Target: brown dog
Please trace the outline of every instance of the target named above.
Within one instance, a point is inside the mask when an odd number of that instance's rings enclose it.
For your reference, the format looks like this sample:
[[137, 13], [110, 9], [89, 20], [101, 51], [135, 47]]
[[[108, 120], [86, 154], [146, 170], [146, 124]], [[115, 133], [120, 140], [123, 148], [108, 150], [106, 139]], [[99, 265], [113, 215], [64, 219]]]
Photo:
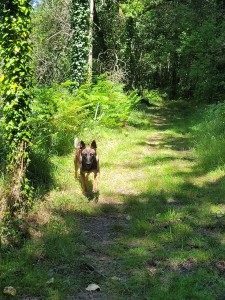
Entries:
[[82, 190], [84, 195], [87, 196], [87, 179], [89, 174], [93, 172], [94, 173], [93, 192], [94, 193], [98, 193], [99, 166], [99, 161], [97, 151], [97, 146], [95, 140], [92, 141], [91, 146], [86, 146], [84, 142], [82, 140], [79, 144], [78, 138], [74, 138], [74, 145], [76, 149], [75, 158], [74, 157], [75, 171], [75, 178], [78, 178], [78, 170], [80, 167], [80, 171]]

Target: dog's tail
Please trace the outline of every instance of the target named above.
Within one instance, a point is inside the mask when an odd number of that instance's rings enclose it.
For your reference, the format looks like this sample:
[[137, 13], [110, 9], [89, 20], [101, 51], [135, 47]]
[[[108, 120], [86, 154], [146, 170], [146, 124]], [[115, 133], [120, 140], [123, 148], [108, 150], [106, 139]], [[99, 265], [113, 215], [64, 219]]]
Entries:
[[75, 136], [74, 139], [74, 147], [77, 148], [79, 143], [78, 137]]

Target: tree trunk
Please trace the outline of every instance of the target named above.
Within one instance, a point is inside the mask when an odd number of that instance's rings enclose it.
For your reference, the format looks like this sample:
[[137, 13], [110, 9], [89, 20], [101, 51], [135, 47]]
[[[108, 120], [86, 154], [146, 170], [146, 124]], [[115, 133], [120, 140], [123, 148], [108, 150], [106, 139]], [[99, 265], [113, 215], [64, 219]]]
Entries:
[[89, 32], [88, 21], [88, 13], [89, 9], [87, 0], [72, 0], [71, 11], [71, 26], [73, 30], [73, 35], [71, 49], [71, 78], [76, 84], [77, 88], [87, 80], [87, 75], [88, 51], [89, 53], [88, 44], [88, 36]]
[[92, 74], [93, 56], [93, 29], [94, 11], [94, 0], [90, 0], [90, 8], [89, 25], [89, 45], [88, 62], [88, 82], [91, 82], [92, 80]]

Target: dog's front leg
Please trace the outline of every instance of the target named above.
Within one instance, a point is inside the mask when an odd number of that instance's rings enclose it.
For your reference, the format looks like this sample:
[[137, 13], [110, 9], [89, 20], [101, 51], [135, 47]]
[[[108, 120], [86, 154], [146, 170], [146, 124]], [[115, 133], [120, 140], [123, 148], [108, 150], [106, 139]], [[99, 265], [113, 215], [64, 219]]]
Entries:
[[79, 178], [78, 177], [78, 165], [76, 157], [75, 157], [74, 161], [75, 171], [75, 179]]
[[87, 196], [87, 189], [86, 182], [85, 173], [81, 172], [81, 179], [82, 191], [84, 196]]
[[78, 177], [78, 171], [80, 163], [79, 162], [79, 153], [80, 152], [76, 151], [74, 159], [75, 174], [75, 179], [79, 178]]
[[94, 178], [93, 187], [93, 191], [94, 193], [98, 193], [99, 192], [98, 187], [98, 183], [100, 174], [101, 173], [98, 172], [94, 173]]

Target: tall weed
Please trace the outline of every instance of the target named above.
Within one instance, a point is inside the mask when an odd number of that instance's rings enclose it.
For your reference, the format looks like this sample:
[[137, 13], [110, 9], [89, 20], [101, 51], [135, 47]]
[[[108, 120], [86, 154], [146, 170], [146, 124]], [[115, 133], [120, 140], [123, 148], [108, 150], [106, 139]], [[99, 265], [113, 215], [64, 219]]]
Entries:
[[203, 113], [202, 119], [199, 124], [194, 127], [195, 133], [195, 150], [201, 164], [204, 169], [211, 169], [215, 168], [219, 166], [225, 166], [225, 102], [208, 106]]

